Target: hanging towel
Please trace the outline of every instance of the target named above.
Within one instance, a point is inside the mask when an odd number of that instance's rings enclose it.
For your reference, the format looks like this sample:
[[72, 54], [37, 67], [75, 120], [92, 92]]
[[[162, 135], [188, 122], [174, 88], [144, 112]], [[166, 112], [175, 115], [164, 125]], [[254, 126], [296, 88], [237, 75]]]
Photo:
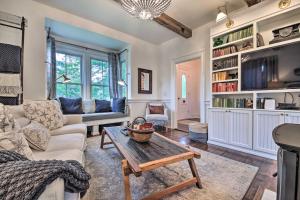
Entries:
[[0, 43], [0, 72], [5, 73], [20, 73], [21, 65], [20, 58], [21, 60], [21, 48], [18, 46], [16, 46], [8, 44]]
[[20, 74], [12, 74], [0, 73], [0, 96], [5, 97], [15, 97], [22, 93], [20, 78]]

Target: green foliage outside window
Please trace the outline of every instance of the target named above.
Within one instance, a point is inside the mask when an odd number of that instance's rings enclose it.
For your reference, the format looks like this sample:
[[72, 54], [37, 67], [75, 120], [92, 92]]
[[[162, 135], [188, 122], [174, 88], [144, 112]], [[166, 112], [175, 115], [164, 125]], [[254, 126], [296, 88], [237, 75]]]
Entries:
[[91, 98], [94, 99], [110, 100], [109, 81], [109, 71], [108, 62], [106, 61], [101, 60], [97, 59], [91, 59]]

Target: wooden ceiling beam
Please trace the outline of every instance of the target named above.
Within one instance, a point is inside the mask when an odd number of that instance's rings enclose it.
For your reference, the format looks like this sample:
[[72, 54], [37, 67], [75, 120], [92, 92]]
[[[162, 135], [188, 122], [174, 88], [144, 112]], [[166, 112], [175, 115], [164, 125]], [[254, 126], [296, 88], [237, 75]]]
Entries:
[[180, 35], [185, 38], [191, 38], [192, 36], [192, 29], [191, 29], [188, 27], [179, 22], [166, 14], [163, 13], [160, 17], [154, 19], [154, 21], [172, 31]]
[[[153, 19], [154, 21], [168, 29], [180, 35], [185, 38], [191, 38], [192, 36], [192, 29], [188, 27], [171, 17], [166, 14], [163, 13], [160, 17]], [[120, 0], [113, 0], [116, 2], [120, 4]]]

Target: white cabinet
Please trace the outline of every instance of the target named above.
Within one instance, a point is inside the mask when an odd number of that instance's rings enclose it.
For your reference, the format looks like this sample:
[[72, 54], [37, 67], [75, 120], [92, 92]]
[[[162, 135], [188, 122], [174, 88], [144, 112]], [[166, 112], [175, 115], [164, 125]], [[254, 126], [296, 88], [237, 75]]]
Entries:
[[255, 111], [254, 114], [254, 135], [253, 139], [254, 139], [253, 145], [254, 149], [255, 150], [271, 154], [276, 154], [277, 152], [278, 147], [277, 146], [274, 142], [272, 135], [274, 128], [282, 124], [287, 123], [291, 123], [300, 124], [300, 113], [292, 112], [267, 111]]
[[228, 114], [227, 110], [221, 109], [210, 109], [209, 112], [209, 125], [208, 136], [209, 140], [210, 140], [218, 142], [226, 143], [228, 142], [229, 128], [229, 123]]
[[208, 134], [209, 140], [237, 146], [252, 149], [252, 111], [241, 110], [227, 109], [209, 109], [209, 132]]
[[230, 119], [229, 117], [230, 122], [229, 135], [229, 144], [235, 145], [236, 146], [243, 147], [248, 149], [252, 149], [252, 111], [242, 110], [230, 110], [229, 112]]

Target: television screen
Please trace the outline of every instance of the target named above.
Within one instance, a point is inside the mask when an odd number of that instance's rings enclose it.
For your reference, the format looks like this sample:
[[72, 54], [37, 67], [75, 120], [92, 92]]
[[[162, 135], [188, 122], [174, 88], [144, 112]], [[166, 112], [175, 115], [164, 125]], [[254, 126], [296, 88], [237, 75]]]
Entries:
[[294, 43], [294, 44], [283, 46], [242, 55], [241, 78], [241, 86], [243, 91], [256, 90], [288, 89], [296, 88], [300, 88], [300, 43]]

